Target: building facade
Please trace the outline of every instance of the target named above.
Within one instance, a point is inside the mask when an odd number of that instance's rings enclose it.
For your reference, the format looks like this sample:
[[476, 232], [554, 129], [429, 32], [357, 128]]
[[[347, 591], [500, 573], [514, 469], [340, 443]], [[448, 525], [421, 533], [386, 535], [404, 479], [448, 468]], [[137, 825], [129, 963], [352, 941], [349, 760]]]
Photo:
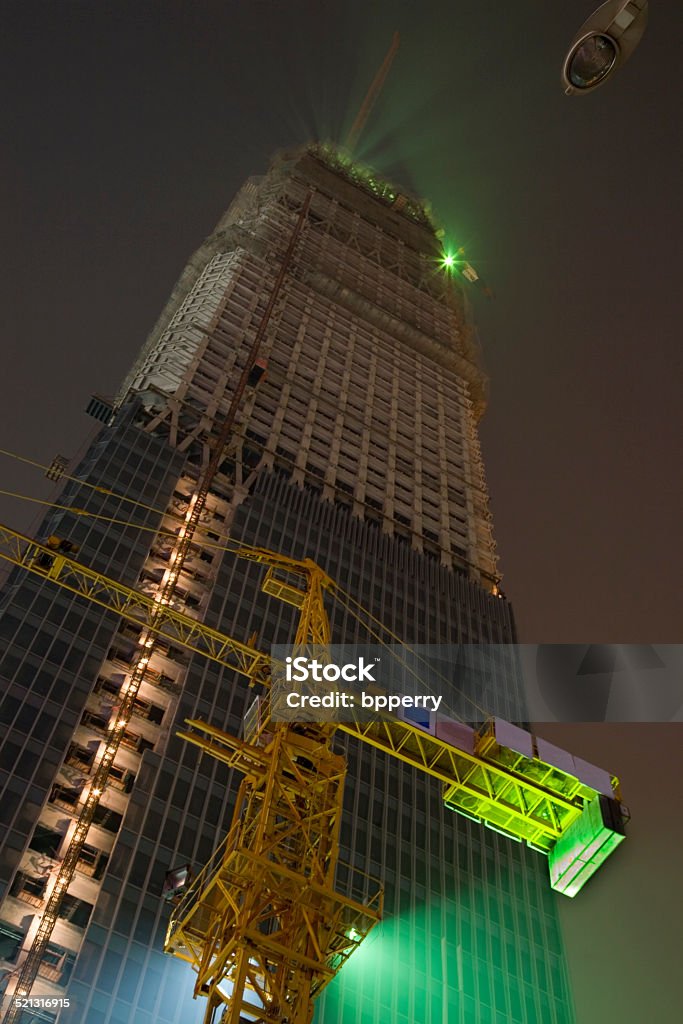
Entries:
[[[82, 563], [153, 595], [167, 577], [172, 546], [226, 415], [233, 416], [228, 442], [172, 598], [176, 607], [241, 640], [256, 634], [259, 647], [292, 641], [294, 611], [258, 590], [262, 569], [224, 549], [235, 540], [315, 560], [387, 629], [411, 644], [512, 643], [515, 631], [509, 604], [498, 595], [495, 550], [476, 427], [486, 403], [486, 383], [463, 291], [440, 267], [441, 244], [426, 208], [324, 146], [279, 155], [265, 176], [248, 180], [213, 233], [190, 260], [122, 389], [113, 416], [70, 477], [39, 535], [69, 539]], [[570, 1024], [573, 1017], [556, 911], [542, 856], [445, 810], [438, 786], [405, 766], [350, 741], [341, 858], [385, 882], [385, 919], [324, 994], [317, 1008], [318, 1021], [411, 1024]], [[253, 694], [236, 674], [174, 645], [157, 643], [152, 651], [33, 991], [71, 1000], [57, 1018], [95, 1024], [189, 1024], [203, 1020], [203, 1006], [191, 1001], [192, 971], [161, 953], [169, 911], [161, 896], [166, 872], [182, 864], [205, 864], [228, 825], [235, 787], [228, 771], [176, 738], [175, 729], [192, 716], [237, 734]], [[58, 872], [91, 780], [140, 654], [141, 629], [23, 569], [10, 575], [0, 602], [0, 674], [3, 684], [0, 778], [4, 824], [0, 880], [0, 965], [8, 998]], [[523, 696], [509, 680], [477, 696], [487, 709], [510, 720], [524, 719]], [[329, 604], [334, 643], [369, 639], [347, 606]], [[235, 405], [237, 383], [252, 359], [258, 338], [258, 366]], [[56, 1014], [34, 1008], [22, 1021], [52, 1021]]]

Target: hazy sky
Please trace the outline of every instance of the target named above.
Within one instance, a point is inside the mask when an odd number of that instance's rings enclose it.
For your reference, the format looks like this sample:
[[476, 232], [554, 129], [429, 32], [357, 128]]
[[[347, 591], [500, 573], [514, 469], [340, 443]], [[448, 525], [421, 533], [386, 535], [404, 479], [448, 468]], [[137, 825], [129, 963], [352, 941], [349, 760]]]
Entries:
[[[402, 33], [401, 49], [359, 153], [430, 200], [450, 242], [465, 246], [469, 258], [496, 292], [492, 302], [474, 297], [492, 393], [481, 435], [507, 592], [524, 641], [680, 642], [681, 510], [681, 157], [679, 48], [683, 39], [683, 6], [673, 0], [655, 0], [647, 35], [627, 67], [594, 96], [566, 99], [558, 82], [566, 46], [594, 3], [487, 0], [329, 3], [245, 0], [101, 0], [6, 0], [2, 5], [2, 249], [3, 375], [0, 446], [45, 462], [57, 452], [76, 457], [97, 426], [82, 413], [91, 392], [114, 394], [189, 254], [210, 230], [246, 176], [264, 171], [274, 149], [318, 137], [337, 137], [348, 126], [396, 28]], [[605, 736], [605, 766], [636, 779], [637, 799], [629, 801], [658, 832], [637, 826], [612, 896], [607, 870], [600, 882], [599, 920], [614, 914], [613, 938], [632, 953], [625, 973], [613, 949], [598, 976], [577, 968], [582, 962], [576, 927], [593, 930], [588, 888], [569, 920], [580, 1024], [641, 1023], [645, 1015], [667, 1019], [677, 976], [661, 966], [682, 941], [665, 922], [663, 939], [640, 929], [638, 914], [681, 901], [673, 862], [666, 850], [681, 733], [672, 726], [642, 752], [636, 732], [623, 727]], [[45, 497], [53, 492], [40, 475], [2, 459], [3, 488]], [[0, 519], [27, 528], [37, 510], [0, 497]], [[597, 985], [626, 994], [618, 1016], [596, 1011]], [[638, 893], [627, 912], [627, 887]]]

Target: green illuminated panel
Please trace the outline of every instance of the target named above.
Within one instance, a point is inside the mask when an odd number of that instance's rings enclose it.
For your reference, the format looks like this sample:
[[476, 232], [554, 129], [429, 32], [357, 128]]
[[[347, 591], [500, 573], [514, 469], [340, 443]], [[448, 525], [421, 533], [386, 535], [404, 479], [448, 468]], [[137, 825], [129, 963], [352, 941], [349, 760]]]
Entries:
[[549, 855], [549, 869], [552, 889], [571, 897], [575, 896], [624, 838], [623, 821], [618, 803], [600, 795], [586, 806], [581, 816], [570, 825]]
[[[410, 890], [402, 887], [404, 906], [398, 893], [389, 892], [389, 912], [325, 989], [316, 1003], [315, 1024], [540, 1024], [575, 1024], [567, 991], [565, 969], [559, 955], [561, 942], [554, 919], [548, 916], [555, 903], [537, 859], [521, 845], [504, 843], [491, 833], [453, 819], [460, 841], [444, 862], [427, 856], [419, 843], [406, 863], [410, 876]], [[551, 931], [538, 928], [539, 908], [544, 906]], [[446, 872], [446, 889], [437, 895], [430, 887]], [[417, 895], [420, 875], [428, 883], [426, 903]], [[531, 982], [532, 962], [540, 974], [538, 982]], [[468, 846], [477, 837], [476, 852]], [[519, 948], [532, 950], [521, 957]], [[517, 890], [516, 878], [524, 880]]]
[[[535, 820], [531, 815], [527, 818], [511, 809], [502, 802], [486, 796], [477, 796], [454, 785], [448, 789], [443, 800], [449, 809], [465, 816], [476, 822], [481, 822], [490, 828], [518, 841], [524, 841], [545, 853], [549, 853], [556, 841], [556, 834], [547, 822]], [[567, 816], [570, 821], [569, 815], [577, 812], [568, 811]]]

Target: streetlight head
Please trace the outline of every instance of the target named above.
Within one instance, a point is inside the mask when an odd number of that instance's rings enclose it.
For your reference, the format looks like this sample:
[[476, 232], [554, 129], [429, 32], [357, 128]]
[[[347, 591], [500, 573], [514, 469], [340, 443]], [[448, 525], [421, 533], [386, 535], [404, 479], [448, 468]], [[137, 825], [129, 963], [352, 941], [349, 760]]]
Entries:
[[591, 15], [574, 38], [564, 62], [562, 73], [562, 83], [567, 96], [589, 92], [605, 82], [615, 70], [625, 62], [639, 43], [647, 24], [648, 0], [608, 0]]
[[607, 35], [596, 33], [587, 36], [580, 40], [572, 49], [568, 57], [566, 74], [570, 84], [577, 90], [594, 88], [611, 72], [618, 58], [619, 51], [615, 42]]

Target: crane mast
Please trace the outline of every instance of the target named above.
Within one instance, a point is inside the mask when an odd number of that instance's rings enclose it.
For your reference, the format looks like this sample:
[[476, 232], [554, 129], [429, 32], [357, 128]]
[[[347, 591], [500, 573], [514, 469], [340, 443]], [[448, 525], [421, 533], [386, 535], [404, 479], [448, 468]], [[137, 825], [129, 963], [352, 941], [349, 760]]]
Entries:
[[388, 75], [400, 44], [400, 36], [396, 30], [393, 35], [390, 47], [372, 82], [344, 143], [346, 149], [352, 154], [356, 146]]
[[[279, 1020], [288, 1024], [310, 1024], [315, 997], [334, 976], [381, 916], [382, 887], [365, 876], [360, 884], [365, 897], [361, 902], [335, 890], [346, 763], [344, 757], [332, 751], [333, 723], [286, 724], [273, 722], [267, 712], [260, 715], [250, 736], [240, 739], [199, 722], [191, 723], [195, 731], [182, 736], [243, 774], [228, 836], [171, 917], [165, 950], [191, 963], [198, 974], [194, 993], [207, 995], [205, 1024], [212, 1024], [216, 1010], [224, 1005], [220, 1024], [240, 1024], [245, 1018], [262, 1024]], [[296, 562], [273, 555], [265, 586], [300, 609], [294, 650], [330, 645], [330, 630], [322, 599], [326, 576], [313, 562]], [[286, 569], [287, 581], [279, 580], [273, 569]], [[256, 553], [256, 561], [271, 562], [268, 553]], [[301, 588], [292, 585], [292, 577], [300, 579]]]

